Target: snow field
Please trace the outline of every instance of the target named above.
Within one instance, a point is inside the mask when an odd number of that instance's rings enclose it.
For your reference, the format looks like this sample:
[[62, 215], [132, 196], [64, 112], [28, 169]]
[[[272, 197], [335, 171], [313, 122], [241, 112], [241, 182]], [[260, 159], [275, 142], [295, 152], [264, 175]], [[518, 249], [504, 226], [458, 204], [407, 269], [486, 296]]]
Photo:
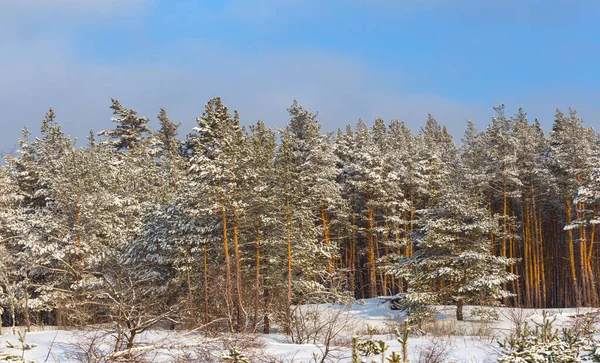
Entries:
[[[520, 320], [541, 321], [543, 310], [507, 308], [499, 308], [499, 321], [482, 321], [477, 317], [470, 316], [474, 306], [465, 306], [465, 321], [459, 322], [455, 319], [455, 306], [436, 306], [436, 320], [423, 325], [424, 336], [411, 335], [408, 340], [408, 354], [411, 362], [424, 362], [427, 355], [442, 354], [444, 362], [495, 362], [499, 356], [496, 340], [509, 332], [514, 322]], [[191, 361], [201, 361], [196, 351], [201, 350], [217, 361], [224, 352], [223, 346], [235, 346], [240, 342], [245, 346], [244, 353], [266, 362], [314, 362], [315, 357], [322, 356], [325, 349], [321, 335], [302, 339], [294, 334], [294, 339], [303, 340], [302, 344], [293, 343], [290, 337], [277, 333], [269, 335], [253, 335], [241, 337], [223, 336], [216, 338], [208, 338], [198, 333], [153, 330], [146, 332], [139, 337], [136, 349], [152, 362], [177, 362], [187, 355]], [[299, 307], [301, 314], [318, 313], [322, 321], [329, 322], [333, 319], [338, 332], [332, 340], [329, 354], [330, 362], [351, 363], [351, 338], [356, 335], [366, 338], [369, 330], [373, 333], [372, 338], [384, 340], [389, 346], [386, 355], [394, 351], [401, 352], [402, 348], [393, 333], [394, 326], [400, 328], [404, 316], [399, 312], [390, 310], [387, 303], [382, 303], [377, 299], [365, 299], [364, 304], [356, 303], [349, 307], [325, 304], [321, 305], [308, 305]], [[75, 353], [85, 347], [87, 342], [95, 339], [100, 350], [110, 351], [110, 342], [103, 331], [79, 331], [52, 330], [27, 333], [25, 342], [36, 346], [24, 352], [25, 361], [42, 362], [78, 362]], [[546, 309], [549, 313], [557, 317], [555, 327], [572, 326], [582, 314], [597, 312], [597, 309], [586, 308], [582, 309]], [[6, 348], [6, 341], [20, 347], [18, 335], [12, 334], [12, 329], [4, 326], [0, 349], [0, 354], [22, 355], [21, 349]], [[381, 361], [381, 356], [372, 356], [369, 361]]]

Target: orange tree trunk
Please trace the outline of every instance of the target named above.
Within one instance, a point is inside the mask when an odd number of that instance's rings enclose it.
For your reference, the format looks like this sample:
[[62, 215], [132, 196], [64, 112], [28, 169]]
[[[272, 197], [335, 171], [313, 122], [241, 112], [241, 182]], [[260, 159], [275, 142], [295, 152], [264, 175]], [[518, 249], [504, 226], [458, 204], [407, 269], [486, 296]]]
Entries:
[[[575, 304], [579, 305], [581, 302], [580, 296], [580, 292], [578, 288], [578, 283], [576, 271], [575, 254], [573, 240], [573, 235], [572, 230], [570, 227], [567, 232], [568, 232], [568, 241], [570, 269], [570, 274], [572, 282], [572, 291], [577, 294]], [[568, 194], [566, 194], [565, 202], [566, 212], [566, 224], [569, 225], [571, 224], [571, 203]]]
[[287, 288], [286, 311], [287, 318], [286, 325], [286, 331], [287, 335], [291, 335], [291, 319], [292, 321], [291, 312], [292, 288], [292, 264], [291, 241], [291, 214], [289, 196], [289, 185], [286, 181], [286, 217], [287, 221], [286, 225], [287, 233]]
[[372, 208], [369, 208], [367, 217], [368, 221], [368, 263], [369, 285], [369, 297], [372, 298], [377, 295], [376, 282], [375, 256], [373, 236], [373, 212]]
[[223, 205], [222, 210], [223, 238], [224, 257], [226, 270], [226, 282], [225, 287], [226, 303], [228, 310], [228, 322], [229, 330], [232, 331], [233, 326], [232, 322], [233, 314], [233, 305], [231, 287], [231, 270], [229, 254], [227, 234], [227, 215], [225, 207]]
[[244, 331], [247, 323], [245, 311], [243, 307], [242, 288], [242, 277], [240, 257], [239, 249], [238, 236], [237, 208], [233, 206], [233, 233], [234, 253], [236, 277], [235, 296], [235, 300], [237, 319], [237, 331]]

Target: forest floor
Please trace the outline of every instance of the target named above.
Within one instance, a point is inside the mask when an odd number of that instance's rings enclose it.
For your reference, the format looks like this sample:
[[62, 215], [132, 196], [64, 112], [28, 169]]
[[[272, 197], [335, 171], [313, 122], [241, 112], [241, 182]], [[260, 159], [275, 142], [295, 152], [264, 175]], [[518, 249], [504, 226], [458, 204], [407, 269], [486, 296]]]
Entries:
[[[388, 356], [394, 351], [401, 354], [402, 348], [395, 335], [395, 329], [402, 331], [404, 315], [390, 309], [388, 303], [383, 303], [378, 299], [367, 299], [350, 307], [323, 305], [311, 305], [303, 306], [300, 320], [292, 337], [276, 333], [269, 335], [247, 335], [207, 337], [195, 332], [154, 330], [146, 332], [138, 337], [133, 354], [147, 362], [218, 362], [229, 349], [236, 346], [248, 357], [250, 362], [321, 362], [323, 355], [327, 355], [325, 362], [351, 362], [351, 337], [357, 336], [385, 341], [390, 348], [384, 353]], [[513, 325], [525, 321], [542, 321], [542, 310], [507, 308], [496, 309], [498, 315], [496, 320], [482, 320], [480, 316], [471, 316], [477, 307], [465, 306], [465, 321], [458, 322], [455, 316], [455, 306], [436, 306], [435, 321], [424, 323], [419, 335], [414, 330], [408, 339], [408, 358], [414, 363], [447, 362], [496, 362], [499, 352], [498, 340], [509, 334]], [[117, 357], [98, 359], [110, 350], [110, 333], [100, 330], [78, 331], [50, 330], [26, 333], [25, 343], [31, 345], [31, 349], [22, 350], [18, 335], [12, 334], [12, 328], [4, 327], [0, 347], [0, 362], [4, 361], [2, 355], [24, 356], [26, 362], [99, 362], [118, 361]], [[548, 313], [556, 317], [555, 328], [573, 326], [581, 323], [583, 313], [597, 312], [597, 309], [546, 309]], [[369, 361], [382, 362], [381, 355], [368, 357]], [[22, 361], [16, 358], [12, 362]]]

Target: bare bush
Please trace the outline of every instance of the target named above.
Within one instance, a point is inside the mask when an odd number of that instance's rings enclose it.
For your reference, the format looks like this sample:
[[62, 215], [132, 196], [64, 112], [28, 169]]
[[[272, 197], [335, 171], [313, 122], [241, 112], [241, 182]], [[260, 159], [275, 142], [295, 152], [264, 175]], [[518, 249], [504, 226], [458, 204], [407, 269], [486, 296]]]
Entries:
[[156, 360], [163, 361], [167, 358], [169, 362], [181, 363], [185, 362], [210, 363], [222, 362], [223, 354], [234, 349], [242, 352], [251, 362], [262, 363], [273, 363], [278, 361], [264, 351], [265, 343], [253, 335], [222, 335], [216, 338], [210, 337], [200, 334], [172, 333], [150, 342], [139, 344], [132, 348], [114, 352], [113, 349], [116, 337], [109, 331], [96, 331], [77, 332], [75, 341], [67, 346], [65, 357], [71, 362], [90, 363], [124, 362], [133, 363], [148, 363]]
[[100, 362], [107, 353], [108, 352], [102, 350], [102, 346], [107, 344], [110, 337], [107, 332], [98, 330], [92, 331], [84, 331], [75, 333], [75, 341], [67, 345], [66, 356], [71, 362], [92, 363]]
[[440, 363], [445, 362], [449, 352], [451, 351], [453, 344], [453, 339], [447, 337], [437, 336], [429, 338], [427, 343], [419, 349], [418, 353], [417, 362], [420, 363]]
[[343, 307], [333, 307], [329, 305], [318, 305], [303, 305], [298, 307], [294, 312], [292, 318], [292, 326], [290, 338], [293, 343], [298, 344], [310, 343], [315, 344], [333, 340], [338, 337], [348, 328], [353, 317], [349, 310]]
[[67, 345], [65, 356], [72, 362], [87, 363], [128, 362], [134, 363], [145, 362], [151, 362], [156, 354], [153, 346], [149, 346], [121, 351], [114, 352], [115, 337], [112, 332], [103, 330], [92, 330], [88, 331], [82, 331], [75, 333], [75, 341]]
[[[391, 326], [386, 323], [385, 326], [374, 326], [364, 322], [361, 326], [354, 330], [354, 333], [359, 336], [364, 336], [383, 335], [390, 334], [390, 330]], [[395, 335], [393, 329], [389, 338], [392, 339]]]
[[434, 336], [441, 336], [445, 337], [454, 336], [459, 336], [464, 335], [465, 328], [467, 327], [467, 323], [448, 320], [434, 320], [423, 324], [422, 331], [426, 334]]
[[597, 330], [598, 323], [600, 322], [600, 311], [593, 311], [580, 313], [579, 310], [576, 314], [569, 316], [572, 319], [567, 323], [567, 328], [577, 335], [588, 341], [592, 341]]
[[245, 335], [222, 335], [217, 338], [210, 338], [199, 335], [194, 336], [195, 343], [191, 344], [174, 344], [160, 347], [164, 355], [169, 356], [169, 362], [180, 363], [222, 363], [224, 353], [235, 350], [242, 353], [250, 362], [257, 363], [284, 363], [283, 359], [273, 356], [264, 350], [265, 346], [264, 342], [259, 339], [254, 335], [247, 334]]
[[534, 313], [532, 311], [520, 308], [511, 308], [503, 310], [503, 314], [507, 320], [511, 322], [512, 326], [516, 333], [516, 334], [520, 334], [523, 328], [525, 323], [529, 320]]
[[164, 281], [162, 276], [140, 264], [128, 264], [123, 256], [113, 256], [114, 260], [111, 264], [107, 264], [102, 272], [96, 274], [102, 281], [102, 288], [95, 291], [92, 295], [96, 304], [105, 308], [106, 318], [113, 324], [115, 338], [113, 352], [134, 348], [135, 339], [138, 335], [155, 326], [159, 323], [168, 322], [175, 324], [179, 322], [180, 301], [169, 301], [169, 296], [176, 296], [174, 285]]
[[292, 341], [297, 344], [311, 343], [316, 345], [321, 352], [312, 359], [321, 363], [330, 361], [331, 357], [342, 348], [350, 346], [350, 340], [346, 334], [350, 328], [354, 318], [348, 309], [342, 306], [318, 305], [301, 305], [294, 312], [292, 320], [292, 334], [290, 337]]
[[474, 337], [485, 343], [490, 344], [496, 341], [497, 336], [497, 332], [488, 324], [484, 324], [472, 323], [470, 331], [466, 335]]

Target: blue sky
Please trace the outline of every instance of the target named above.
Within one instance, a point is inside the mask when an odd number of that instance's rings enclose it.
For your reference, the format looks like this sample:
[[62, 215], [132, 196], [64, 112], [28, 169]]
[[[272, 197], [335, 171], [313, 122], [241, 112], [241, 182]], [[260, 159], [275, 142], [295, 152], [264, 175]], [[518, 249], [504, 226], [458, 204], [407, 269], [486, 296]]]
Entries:
[[600, 115], [599, 86], [600, 32], [596, 24], [600, 3], [594, 1], [560, 0], [403, 0], [234, 0], [224, 1], [202, 0], [0, 0], [0, 108], [1, 118], [0, 150], [8, 150], [16, 141], [24, 124], [35, 130], [48, 107], [53, 106], [67, 133], [82, 139], [91, 128], [97, 131], [111, 127], [109, 106], [111, 96], [153, 118], [163, 106], [175, 120], [183, 122], [182, 133], [188, 133], [209, 97], [220, 95], [231, 109], [238, 109], [246, 125], [262, 118], [271, 126], [282, 127], [287, 119], [286, 109], [295, 97], [309, 110], [318, 111], [325, 130], [331, 131], [362, 118], [370, 123], [377, 117], [402, 119], [416, 131], [431, 113], [460, 139], [466, 119], [473, 119], [481, 129], [487, 125], [493, 113], [492, 107], [503, 102], [511, 114], [521, 105], [532, 118], [538, 117], [549, 131], [555, 108], [575, 107], [590, 126], [597, 126]]

